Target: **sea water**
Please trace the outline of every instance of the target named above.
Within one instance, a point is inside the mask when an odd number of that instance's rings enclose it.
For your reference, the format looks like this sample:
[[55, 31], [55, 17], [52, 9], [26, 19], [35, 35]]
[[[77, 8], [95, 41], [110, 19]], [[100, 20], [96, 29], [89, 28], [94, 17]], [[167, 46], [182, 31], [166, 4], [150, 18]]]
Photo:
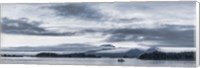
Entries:
[[159, 66], [174, 67], [195, 67], [195, 61], [186, 61], [170, 60], [144, 60], [133, 58], [124, 58], [125, 61], [123, 62], [117, 62], [118, 58], [46, 58], [30, 57], [1, 57], [0, 60], [1, 60], [0, 63], [5, 64], [52, 64], [69, 65], [96, 65], [113, 66], [154, 66], [152, 67], [157, 66], [155, 67]]

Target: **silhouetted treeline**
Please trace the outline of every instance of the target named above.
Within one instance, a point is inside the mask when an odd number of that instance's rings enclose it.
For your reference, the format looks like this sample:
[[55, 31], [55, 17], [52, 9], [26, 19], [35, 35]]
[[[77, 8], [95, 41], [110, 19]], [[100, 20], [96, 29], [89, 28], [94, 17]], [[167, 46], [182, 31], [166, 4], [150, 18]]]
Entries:
[[[185, 52], [173, 53], [169, 53], [154, 51], [156, 52], [146, 53], [145, 53], [141, 55], [138, 57], [139, 59], [150, 60], [195, 60], [195, 52]], [[49, 53], [38, 53], [38, 54], [30, 56], [28, 57], [64, 57], [79, 58], [100, 58], [105, 56], [98, 56], [94, 54], [77, 53], [65, 54]], [[17, 55], [4, 54], [0, 56], [4, 57], [24, 57], [24, 55]], [[111, 58], [132, 58], [134, 57], [129, 57], [126, 55], [122, 56], [124, 57], [108, 57]]]
[[35, 56], [37, 57], [86, 57], [95, 58], [99, 58], [101, 56], [97, 56], [92, 54], [78, 53], [67, 54], [63, 54], [49, 53], [40, 53]]
[[8, 54], [4, 54], [0, 56], [3, 57], [24, 57], [21, 55], [12, 55]]
[[173, 53], [167, 53], [155, 51], [156, 52], [149, 53], [145, 53], [140, 56], [139, 55], [139, 59], [152, 60], [195, 60], [195, 52], [187, 52]]

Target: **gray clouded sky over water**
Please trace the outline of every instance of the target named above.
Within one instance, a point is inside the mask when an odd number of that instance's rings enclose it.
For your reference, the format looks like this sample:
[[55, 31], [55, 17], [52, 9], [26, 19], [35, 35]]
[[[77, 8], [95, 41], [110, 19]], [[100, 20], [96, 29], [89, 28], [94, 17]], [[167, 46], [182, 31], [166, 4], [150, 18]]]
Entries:
[[182, 2], [132, 2], [110, 3], [74, 3], [40, 4], [2, 4], [1, 9], [2, 41], [2, 47], [32, 46], [53, 45], [61, 44], [80, 43], [98, 45], [108, 43], [113, 44], [119, 47], [130, 47], [151, 46], [174, 47], [194, 47], [195, 27], [195, 2], [184, 1]]

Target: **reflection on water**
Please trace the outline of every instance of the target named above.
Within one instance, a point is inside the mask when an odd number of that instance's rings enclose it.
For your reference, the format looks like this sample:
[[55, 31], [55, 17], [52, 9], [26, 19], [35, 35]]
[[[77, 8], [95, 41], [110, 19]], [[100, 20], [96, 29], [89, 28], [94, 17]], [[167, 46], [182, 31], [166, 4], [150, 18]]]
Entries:
[[118, 66], [168, 66], [172, 67], [170, 66], [181, 67], [194, 67], [195, 65], [195, 61], [178, 61], [172, 60], [174, 61], [170, 60], [171, 61], [163, 60], [142, 60], [133, 58], [129, 58], [123, 59], [126, 61], [124, 62], [120, 62], [116, 61], [119, 59], [115, 58], [44, 58], [28, 57], [22, 57], [24, 58], [18, 57], [1, 57], [1, 61], [0, 63], [9, 64], [7, 63], [12, 64], [23, 64], [21, 63], [26, 64], [55, 64], [72, 65], [106, 65], [107, 67], [107, 65], [111, 66], [109, 65]]

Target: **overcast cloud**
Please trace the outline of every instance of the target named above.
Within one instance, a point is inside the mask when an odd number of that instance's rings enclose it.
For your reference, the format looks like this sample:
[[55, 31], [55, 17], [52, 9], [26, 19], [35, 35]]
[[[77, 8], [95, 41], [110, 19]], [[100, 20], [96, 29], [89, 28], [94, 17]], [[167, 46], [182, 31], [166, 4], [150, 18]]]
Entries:
[[[131, 2], [129, 3], [68, 3], [46, 4], [2, 4], [1, 7], [2, 16], [1, 20], [2, 30], [2, 34], [7, 35], [20, 35], [37, 36], [44, 37], [42, 36], [65, 37], [69, 37], [84, 36], [84, 38], [100, 38], [104, 39], [93, 42], [95, 43], [124, 43], [126, 42], [141, 45], [150, 46], [155, 46], [178, 47], [194, 47], [195, 17], [195, 2]], [[145, 44], [145, 42], [155, 42], [151, 44]], [[5, 43], [4, 47], [5, 46], [10, 46]], [[79, 43], [78, 39], [76, 43]], [[91, 41], [90, 44], [94, 44]], [[30, 40], [26, 42], [31, 42]], [[63, 42], [62, 44], [68, 42]], [[84, 42], [87, 43], [89, 42]], [[135, 45], [130, 45], [133, 46]]]

